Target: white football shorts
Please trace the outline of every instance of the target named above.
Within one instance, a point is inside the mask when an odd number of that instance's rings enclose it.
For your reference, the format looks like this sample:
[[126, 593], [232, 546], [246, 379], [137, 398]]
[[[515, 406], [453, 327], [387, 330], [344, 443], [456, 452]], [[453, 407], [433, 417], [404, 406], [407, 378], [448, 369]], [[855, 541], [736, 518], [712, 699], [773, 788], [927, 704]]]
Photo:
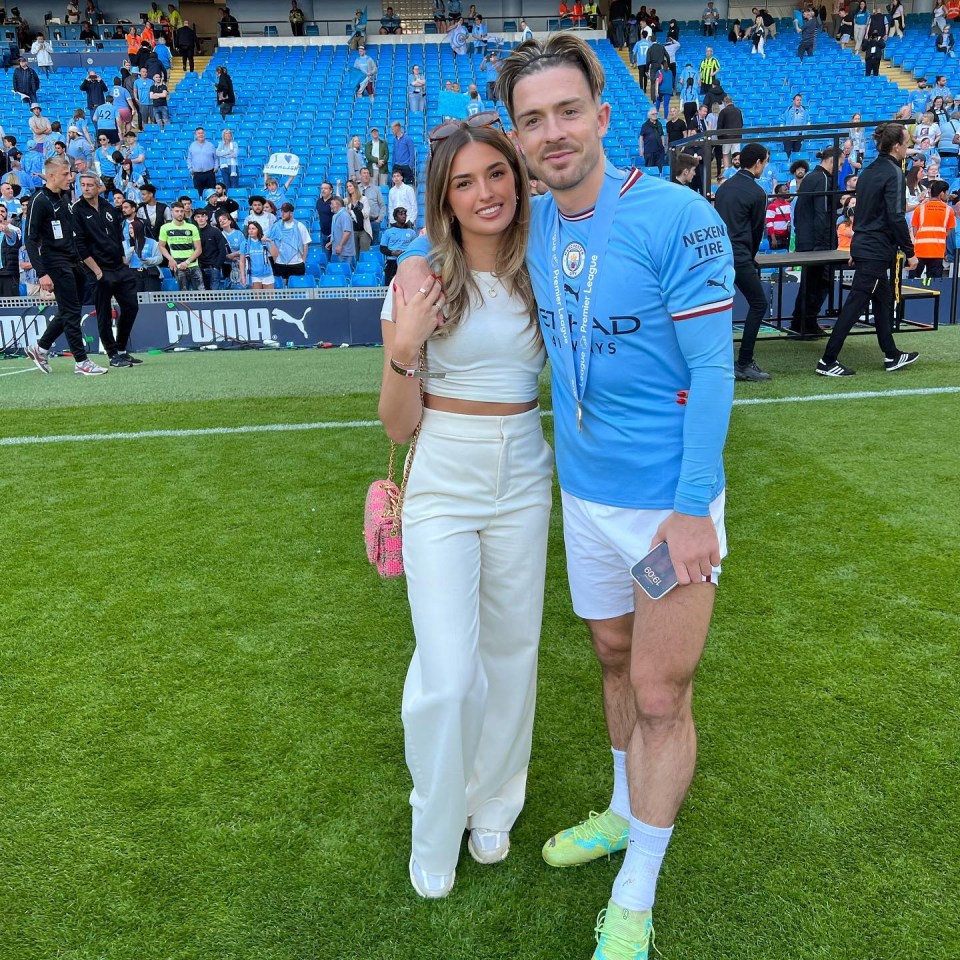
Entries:
[[[611, 619], [634, 611], [634, 582], [630, 572], [631, 567], [649, 552], [651, 541], [658, 527], [670, 514], [671, 510], [648, 510], [616, 507], [585, 501], [561, 490], [565, 548], [569, 584], [575, 614], [584, 619]], [[727, 547], [724, 521], [725, 491], [719, 494], [710, 505], [710, 514], [718, 534], [721, 559], [727, 555]], [[713, 568], [710, 582], [719, 583], [720, 565]]]

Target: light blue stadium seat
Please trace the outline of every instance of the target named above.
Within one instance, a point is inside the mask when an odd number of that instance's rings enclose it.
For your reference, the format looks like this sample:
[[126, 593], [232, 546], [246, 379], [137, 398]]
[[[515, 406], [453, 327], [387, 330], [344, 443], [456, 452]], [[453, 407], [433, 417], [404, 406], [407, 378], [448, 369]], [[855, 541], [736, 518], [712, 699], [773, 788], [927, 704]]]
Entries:
[[313, 288], [315, 285], [315, 277], [309, 274], [304, 276], [292, 276], [288, 278], [287, 283], [288, 288]]

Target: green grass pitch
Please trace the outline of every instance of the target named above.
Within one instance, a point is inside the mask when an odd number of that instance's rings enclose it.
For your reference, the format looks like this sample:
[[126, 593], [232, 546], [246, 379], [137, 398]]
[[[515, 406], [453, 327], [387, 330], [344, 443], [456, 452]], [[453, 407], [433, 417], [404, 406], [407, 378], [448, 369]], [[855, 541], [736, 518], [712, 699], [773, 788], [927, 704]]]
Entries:
[[[7, 445], [3, 438], [374, 419], [381, 352], [359, 350], [162, 356], [95, 380], [73, 377], [68, 360], [54, 361], [54, 375], [14, 374], [26, 361], [0, 362], [0, 960], [586, 960], [619, 863], [553, 872], [539, 857], [545, 838], [608, 802], [611, 766], [601, 711], [598, 668], [567, 596], [559, 508], [554, 509], [534, 751], [527, 800], [506, 864], [485, 869], [463, 854], [454, 895], [438, 904], [416, 900], [407, 881], [409, 817], [398, 702], [413, 641], [402, 582], [381, 582], [366, 562], [360, 532], [365, 486], [385, 471], [388, 442], [374, 427]], [[947, 960], [960, 957], [958, 838], [960, 393], [737, 406], [727, 448], [729, 557], [697, 686], [700, 768], [665, 864], [656, 909], [659, 948], [668, 960]], [[849, 383], [813, 377], [818, 345], [761, 342], [757, 359], [776, 379], [737, 387], [738, 399], [960, 386], [960, 329], [902, 340], [922, 361], [897, 375], [883, 374], [874, 338], [851, 339], [842, 359], [861, 373]]]

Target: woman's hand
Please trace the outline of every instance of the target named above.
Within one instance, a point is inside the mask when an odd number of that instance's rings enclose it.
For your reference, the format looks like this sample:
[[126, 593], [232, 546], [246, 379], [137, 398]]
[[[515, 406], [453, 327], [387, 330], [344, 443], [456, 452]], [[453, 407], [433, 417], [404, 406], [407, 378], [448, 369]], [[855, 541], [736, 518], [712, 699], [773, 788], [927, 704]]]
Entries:
[[446, 321], [442, 312], [445, 301], [441, 285], [434, 277], [429, 276], [417, 292], [413, 294], [408, 302], [402, 288], [394, 283], [394, 311], [396, 319], [396, 337], [394, 347], [394, 355], [398, 363], [416, 363], [421, 347], [436, 330], [442, 328]]

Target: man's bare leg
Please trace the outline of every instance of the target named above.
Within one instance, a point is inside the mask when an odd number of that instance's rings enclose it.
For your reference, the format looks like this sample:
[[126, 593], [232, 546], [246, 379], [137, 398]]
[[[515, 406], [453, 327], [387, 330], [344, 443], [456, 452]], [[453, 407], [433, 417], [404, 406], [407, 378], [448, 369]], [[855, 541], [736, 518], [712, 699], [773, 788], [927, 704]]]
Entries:
[[696, 733], [692, 709], [693, 679], [704, 648], [714, 605], [715, 587], [704, 582], [679, 587], [659, 601], [652, 601], [637, 589], [630, 676], [638, 721], [628, 748], [628, 773], [631, 802], [630, 842], [624, 864], [614, 885], [613, 900], [627, 910], [649, 910], [653, 904], [657, 878], [677, 814], [689, 789], [696, 763]]
[[601, 664], [604, 708], [613, 757], [613, 789], [609, 809], [553, 836], [542, 849], [545, 862], [554, 866], [570, 866], [579, 865], [624, 850], [627, 844], [630, 809], [630, 799], [627, 775], [627, 750], [636, 725], [635, 697], [630, 680], [630, 668], [633, 640], [633, 613], [616, 618], [585, 621], [590, 631], [595, 652]]

